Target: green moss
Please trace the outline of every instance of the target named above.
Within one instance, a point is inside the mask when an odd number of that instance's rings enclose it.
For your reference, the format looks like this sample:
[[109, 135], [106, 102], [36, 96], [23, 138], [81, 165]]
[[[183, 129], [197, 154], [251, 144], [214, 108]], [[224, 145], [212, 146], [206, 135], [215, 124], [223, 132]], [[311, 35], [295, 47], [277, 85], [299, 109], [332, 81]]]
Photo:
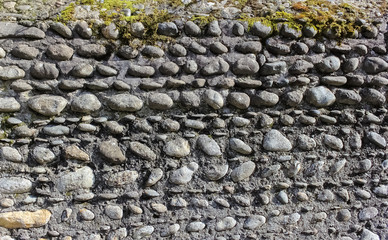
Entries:
[[215, 20], [217, 20], [217, 18], [215, 16], [211, 15], [195, 15], [190, 18], [190, 20], [194, 22], [201, 27], [201, 28], [205, 26], [211, 22]]

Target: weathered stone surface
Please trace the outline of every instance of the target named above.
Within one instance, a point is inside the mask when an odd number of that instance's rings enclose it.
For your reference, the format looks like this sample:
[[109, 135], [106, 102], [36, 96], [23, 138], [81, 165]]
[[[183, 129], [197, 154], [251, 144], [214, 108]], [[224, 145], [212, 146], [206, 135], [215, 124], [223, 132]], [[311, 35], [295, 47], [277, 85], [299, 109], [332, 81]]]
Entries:
[[228, 95], [228, 102], [235, 107], [239, 109], [246, 109], [249, 107], [250, 103], [250, 98], [246, 93], [238, 92], [233, 92]]
[[148, 105], [151, 109], [160, 110], [165, 110], [169, 109], [173, 106], [173, 102], [171, 98], [166, 94], [162, 93], [155, 93], [148, 96]]
[[206, 76], [218, 75], [226, 73], [229, 69], [229, 65], [226, 61], [221, 58], [218, 58], [213, 61], [207, 64], [201, 71], [202, 74]]
[[27, 27], [11, 22], [0, 22], [0, 38], [26, 38], [37, 39], [41, 39], [45, 38], [45, 33], [41, 30], [35, 27]]
[[255, 22], [252, 27], [251, 30], [252, 34], [261, 38], [265, 38], [271, 35], [273, 30], [272, 31], [272, 27], [264, 24], [260, 22]]
[[12, 49], [11, 54], [14, 56], [22, 59], [31, 60], [35, 59], [38, 55], [39, 54], [39, 50], [37, 48], [31, 47], [27, 45], [23, 44], [22, 44]]
[[258, 53], [262, 50], [262, 45], [260, 41], [246, 41], [239, 43], [235, 46], [235, 50], [242, 53], [246, 54], [251, 53], [257, 54]]
[[199, 167], [197, 163], [193, 162], [192, 162], [185, 166], [184, 166], [172, 172], [170, 175], [169, 181], [174, 184], [181, 185], [187, 184], [187, 183], [191, 181], [193, 174], [197, 171]]
[[128, 74], [129, 74], [136, 77], [150, 77], [155, 74], [155, 69], [151, 66], [143, 66], [132, 64], [128, 67]]
[[268, 75], [272, 75], [279, 74], [285, 71], [287, 67], [287, 66], [286, 62], [282, 61], [278, 61], [278, 62], [265, 63], [261, 68], [260, 70], [260, 74], [263, 75], [267, 76]]
[[245, 57], [236, 61], [233, 66], [233, 73], [237, 75], [251, 75], [256, 73], [259, 71], [260, 67], [256, 60], [249, 57]]
[[173, 37], [177, 35], [178, 33], [178, 29], [175, 23], [171, 22], [165, 22], [163, 23], [159, 23], [158, 26], [157, 33], [163, 35]]
[[143, 101], [137, 97], [133, 95], [129, 94], [118, 94], [111, 97], [110, 97], [108, 101], [108, 105], [112, 110], [134, 112], [140, 110], [143, 106]]
[[84, 113], [90, 113], [96, 111], [100, 109], [102, 105], [98, 99], [94, 94], [88, 93], [84, 93], [80, 95], [76, 97], [75, 97], [71, 103], [71, 107], [72, 111]]
[[65, 173], [60, 174], [60, 176], [56, 181], [56, 185], [57, 189], [61, 192], [65, 192], [84, 189], [88, 189], [92, 187], [94, 183], [95, 179], [93, 171], [90, 167], [83, 167], [79, 169], [78, 169], [73, 172]]
[[156, 159], [156, 154], [147, 146], [146, 145], [139, 142], [131, 142], [129, 145], [130, 150], [138, 156], [146, 160], [152, 161]]
[[221, 94], [213, 90], [209, 90], [211, 89], [207, 90], [206, 91], [204, 94], [204, 101], [210, 106], [214, 109], [219, 109], [223, 107], [224, 105], [224, 100]]
[[71, 29], [62, 23], [58, 22], [53, 22], [50, 24], [50, 28], [63, 37], [71, 39], [73, 36]]
[[125, 162], [126, 158], [118, 144], [117, 140], [113, 139], [112, 140], [104, 141], [101, 144], [100, 142], [99, 149], [100, 152], [110, 163], [115, 164], [120, 164]]
[[83, 57], [92, 58], [99, 58], [105, 56], [107, 53], [105, 46], [98, 44], [86, 44], [80, 46], [77, 51], [77, 54]]
[[16, 66], [8, 66], [4, 67], [0, 67], [0, 80], [5, 80], [3, 81], [10, 80], [15, 80], [20, 79], [25, 77], [25, 71], [22, 69]]
[[241, 154], [247, 155], [251, 153], [252, 151], [251, 147], [241, 140], [236, 138], [231, 138], [229, 141], [229, 145], [231, 149]]
[[122, 171], [111, 174], [105, 177], [106, 184], [111, 187], [124, 186], [129, 184], [133, 184], [139, 176], [138, 172], [136, 171], [124, 170], [126, 171]]
[[277, 130], [273, 129], [274, 130], [270, 130], [264, 137], [263, 144], [264, 149], [268, 151], [276, 151], [274, 152], [281, 151], [290, 151], [292, 148], [291, 142], [285, 137]]
[[17, 149], [11, 147], [5, 146], [0, 149], [0, 159], [7, 161], [16, 162], [20, 162], [22, 161], [22, 157], [20, 153], [19, 153]]
[[255, 170], [256, 166], [254, 162], [250, 161], [243, 163], [238, 167], [232, 170], [231, 177], [234, 182], [239, 182], [244, 180], [248, 178], [252, 175]]
[[46, 209], [42, 209], [34, 212], [28, 211], [19, 211], [0, 213], [0, 226], [9, 229], [15, 229], [24, 228], [24, 229], [41, 227], [47, 224], [49, 221], [52, 215], [50, 211]]
[[311, 104], [317, 107], [326, 107], [332, 105], [336, 100], [336, 98], [334, 94], [327, 88], [323, 86], [321, 86], [317, 87], [311, 88], [306, 91], [306, 100]]
[[206, 135], [200, 135], [197, 140], [197, 146], [205, 153], [210, 156], [218, 156], [222, 155], [221, 149], [215, 140], [211, 138]]
[[44, 164], [52, 162], [56, 157], [54, 153], [49, 149], [44, 147], [39, 147], [39, 146], [35, 148], [34, 148], [33, 152], [33, 156], [36, 161], [41, 164]]
[[377, 57], [369, 57], [365, 59], [363, 65], [363, 69], [366, 73], [371, 74], [376, 74], [387, 70], [388, 68], [388, 63], [382, 59]]
[[340, 68], [341, 64], [340, 60], [338, 57], [332, 56], [330, 56], [325, 58], [316, 65], [316, 69], [321, 72], [324, 73], [331, 73], [336, 71]]
[[56, 44], [58, 45], [53, 45], [49, 46], [46, 53], [48, 57], [54, 60], [60, 61], [64, 61], [68, 60], [73, 56], [74, 50], [70, 47], [64, 44]]
[[20, 110], [21, 106], [19, 102], [14, 98], [12, 97], [7, 97], [5, 98], [0, 98], [0, 112], [10, 113], [11, 112], [16, 112]]
[[66, 99], [60, 96], [47, 95], [43, 94], [45, 95], [41, 95], [33, 97], [28, 100], [28, 106], [33, 110], [45, 116], [53, 116], [57, 115], [66, 107], [67, 103], [68, 103]]
[[188, 141], [182, 138], [178, 137], [168, 142], [167, 142], [164, 147], [163, 149], [165, 153], [169, 156], [175, 157], [179, 158], [184, 157], [190, 154], [190, 146]]
[[3, 177], [1, 178], [0, 179], [0, 193], [5, 194], [17, 194], [29, 192], [32, 188], [32, 182], [29, 180], [24, 178], [18, 177]]
[[276, 105], [279, 101], [279, 96], [274, 93], [266, 91], [261, 91], [257, 93], [257, 94], [253, 96], [252, 100], [252, 104], [259, 107], [271, 107]]
[[75, 145], [71, 145], [67, 147], [66, 147], [65, 151], [65, 155], [66, 159], [85, 161], [89, 161], [90, 159], [89, 155], [84, 151], [79, 148], [79, 147]]
[[30, 72], [33, 77], [37, 79], [56, 79], [59, 75], [59, 71], [54, 64], [42, 62], [39, 62], [37, 63], [31, 67]]

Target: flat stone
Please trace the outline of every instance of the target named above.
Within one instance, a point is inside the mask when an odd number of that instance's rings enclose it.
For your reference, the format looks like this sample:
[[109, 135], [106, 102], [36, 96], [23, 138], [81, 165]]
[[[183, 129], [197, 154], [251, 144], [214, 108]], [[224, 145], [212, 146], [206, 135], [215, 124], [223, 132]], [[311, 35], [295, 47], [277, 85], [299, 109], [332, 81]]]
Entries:
[[55, 64], [47, 63], [43, 62], [39, 62], [35, 64], [30, 68], [31, 77], [32, 76], [37, 79], [40, 79], [45, 80], [45, 79], [49, 80], [58, 78], [59, 74], [59, 70], [56, 68]]
[[110, 174], [105, 174], [109, 176], [104, 177], [105, 179], [106, 184], [111, 187], [116, 187], [128, 185], [132, 184], [136, 181], [139, 176], [138, 172], [136, 171], [124, 170], [126, 171], [122, 171]]
[[136, 77], [150, 77], [155, 74], [155, 69], [151, 66], [143, 66], [132, 64], [130, 64], [128, 68], [128, 74], [129, 74]]
[[325, 135], [323, 139], [323, 143], [328, 147], [334, 150], [341, 150], [343, 148], [343, 144], [342, 140], [332, 135], [325, 134]]
[[161, 35], [169, 36], [170, 37], [174, 37], [178, 35], [178, 29], [175, 23], [171, 22], [162, 22], [164, 23], [159, 23], [158, 26], [157, 33]]
[[112, 140], [104, 141], [101, 144], [100, 142], [99, 149], [100, 152], [110, 163], [115, 164], [120, 164], [125, 162], [126, 158], [125, 156], [118, 145], [118, 144], [117, 140], [113, 139]]
[[317, 64], [316, 65], [316, 69], [321, 72], [324, 73], [332, 73], [340, 69], [341, 63], [339, 58], [335, 56], [330, 56], [325, 58]]
[[86, 161], [84, 162], [90, 161], [90, 157], [89, 156], [85, 151], [81, 150], [78, 146], [74, 145], [69, 145], [71, 146], [66, 147], [65, 152], [65, 158], [69, 160], [75, 160]]
[[286, 62], [282, 61], [278, 61], [278, 62], [265, 63], [261, 68], [260, 70], [260, 74], [265, 76], [279, 74], [285, 72], [287, 66]]
[[154, 227], [152, 226], [144, 226], [137, 229], [136, 229], [133, 235], [133, 238], [136, 239], [144, 239], [148, 237], [149, 236], [151, 236], [154, 231]]
[[214, 53], [215, 54], [223, 54], [228, 52], [228, 49], [223, 43], [219, 42], [215, 42], [210, 45], [210, 51]]
[[50, 211], [46, 209], [41, 209], [34, 212], [28, 211], [16, 211], [10, 212], [0, 213], [0, 226], [9, 229], [18, 229], [23, 228], [21, 229], [36, 228], [41, 227], [47, 224], [49, 221], [52, 215]]
[[321, 82], [328, 85], [337, 86], [341, 86], [347, 83], [347, 78], [343, 76], [325, 76], [321, 78]]
[[54, 60], [61, 61], [65, 61], [70, 60], [73, 55], [74, 51], [72, 48], [64, 44], [57, 44], [55, 45], [50, 45], [48, 48], [46, 53], [48, 57]]
[[152, 161], [156, 159], [156, 154], [147, 146], [146, 145], [139, 142], [131, 142], [129, 145], [130, 150], [136, 154], [138, 156], [146, 160]]
[[67, 172], [61, 173], [59, 177], [56, 180], [56, 185], [57, 189], [61, 192], [65, 192], [84, 189], [88, 189], [92, 187], [94, 183], [95, 179], [93, 171], [91, 168], [86, 166], [76, 170], [73, 172]]
[[244, 142], [242, 140], [235, 138], [230, 138], [229, 143], [230, 148], [235, 151], [241, 154], [248, 155], [252, 153], [252, 148]]
[[168, 142], [167, 142], [164, 147], [163, 149], [164, 151], [168, 156], [180, 158], [184, 157], [190, 154], [190, 146], [188, 141], [182, 138], [178, 137]]
[[242, 53], [246, 54], [251, 53], [257, 54], [258, 53], [262, 50], [262, 45], [260, 41], [246, 41], [239, 43], [235, 46], [235, 50]]
[[22, 69], [16, 66], [11, 66], [1, 67], [0, 65], [0, 80], [4, 80], [5, 81], [10, 80], [14, 80], [21, 79], [25, 77], [25, 71]]
[[155, 185], [163, 176], [164, 173], [162, 169], [158, 168], [154, 168], [156, 169], [152, 169], [145, 184], [148, 187]]
[[160, 73], [162, 73], [164, 75], [171, 76], [175, 75], [179, 72], [180, 68], [179, 67], [176, 63], [172, 62], [166, 62], [162, 64], [159, 69]]
[[222, 108], [224, 105], [224, 100], [221, 94], [213, 90], [209, 89], [210, 90], [206, 90], [204, 94], [204, 101], [210, 106], [214, 109], [217, 109], [215, 110]]
[[226, 217], [216, 223], [215, 231], [224, 231], [233, 229], [236, 226], [237, 222], [234, 218], [230, 217]]
[[16, 162], [22, 162], [22, 157], [20, 153], [19, 153], [17, 149], [11, 147], [5, 146], [0, 149], [0, 159], [7, 161]]
[[388, 185], [382, 185], [377, 187], [372, 191], [376, 194], [376, 196], [386, 198], [388, 197]]
[[157, 110], [167, 110], [171, 108], [173, 106], [173, 102], [171, 98], [166, 94], [162, 93], [152, 93], [154, 94], [150, 94], [148, 98], [148, 104], [149, 108]]
[[360, 95], [355, 91], [354, 90], [342, 89], [337, 89], [335, 92], [336, 102], [343, 104], [354, 105], [359, 103], [362, 99]]
[[3, 98], [0, 98], [0, 112], [7, 113], [16, 112], [20, 110], [21, 106], [20, 104], [15, 98], [11, 97], [7, 97]]
[[142, 53], [142, 54], [148, 57], [153, 58], [159, 58], [164, 56], [164, 51], [158, 47], [153, 46], [149, 45], [147, 45], [143, 48]]
[[388, 63], [382, 59], [377, 57], [368, 57], [364, 60], [363, 65], [363, 69], [366, 73], [371, 74], [376, 74], [387, 70], [388, 68]]
[[77, 54], [83, 57], [92, 58], [100, 58], [106, 55], [107, 53], [105, 46], [98, 44], [84, 44], [79, 47], [77, 51]]
[[98, 98], [93, 94], [91, 93], [82, 93], [82, 94], [75, 97], [73, 99], [71, 103], [71, 110], [75, 112], [88, 113], [90, 113], [96, 111], [100, 109], [102, 105]]
[[377, 90], [372, 88], [363, 88], [361, 91], [362, 100], [363, 100], [367, 103], [374, 106], [381, 106], [386, 102], [386, 98], [384, 95], [384, 94]]
[[39, 52], [39, 51], [37, 48], [31, 47], [27, 45], [23, 44], [22, 44], [12, 49], [11, 54], [16, 57], [19, 58], [28, 60], [32, 60], [36, 58], [38, 56]]
[[383, 137], [379, 134], [371, 131], [372, 132], [368, 132], [367, 135], [366, 135], [369, 141], [377, 146], [377, 147], [385, 149], [387, 145], [385, 138]]
[[43, 164], [49, 163], [53, 161], [56, 157], [54, 153], [49, 149], [44, 147], [35, 147], [33, 151], [33, 157], [38, 163]]
[[373, 219], [377, 216], [379, 212], [377, 208], [373, 207], [366, 207], [368, 208], [364, 208], [359, 212], [358, 217], [360, 221], [365, 221]]
[[227, 174], [229, 167], [228, 165], [216, 164], [217, 165], [213, 164], [209, 166], [208, 167], [205, 171], [205, 174], [206, 178], [212, 181], [217, 181], [224, 177]]
[[195, 222], [190, 222], [186, 227], [186, 231], [189, 232], [198, 232], [204, 229], [206, 226], [203, 222], [197, 221]]
[[221, 35], [222, 31], [220, 28], [219, 24], [217, 20], [213, 20], [215, 21], [211, 21], [208, 25], [207, 28], [207, 32], [206, 32], [208, 36], [217, 37]]
[[54, 22], [50, 24], [50, 28], [63, 37], [67, 38], [69, 39], [73, 37], [73, 35], [71, 29], [62, 23], [58, 22]]
[[256, 167], [255, 163], [251, 161], [249, 161], [244, 163], [243, 163], [232, 171], [231, 176], [232, 180], [235, 182], [239, 182], [244, 180], [250, 177], [253, 173]]
[[85, 63], [80, 63], [75, 66], [74, 67], [71, 72], [73, 76], [81, 78], [87, 78], [92, 76], [93, 74], [94, 68], [91, 64]]
[[18, 194], [30, 192], [32, 188], [32, 182], [29, 180], [24, 178], [18, 177], [3, 177], [1, 178], [0, 179], [0, 193], [5, 194]]
[[121, 111], [134, 112], [140, 110], [143, 106], [143, 101], [137, 97], [133, 95], [129, 94], [117, 94], [109, 98], [108, 102], [108, 106], [113, 110], [117, 111]]
[[57, 115], [66, 107], [67, 103], [68, 103], [66, 99], [60, 96], [46, 95], [40, 95], [33, 97], [28, 100], [28, 106], [33, 110], [45, 116], [53, 116]]
[[185, 47], [180, 44], [172, 44], [174, 45], [170, 45], [169, 50], [169, 51], [173, 56], [178, 57], [183, 57], [187, 55], [187, 51]]
[[221, 58], [216, 58], [218, 59], [215, 59], [209, 63], [203, 68], [202, 68], [201, 72], [204, 76], [208, 76], [219, 75], [226, 73], [229, 69], [229, 65], [226, 61]]
[[0, 38], [24, 38], [37, 39], [41, 39], [45, 38], [45, 33], [41, 30], [35, 27], [27, 27], [11, 22], [0, 22]]
[[260, 227], [266, 223], [266, 218], [264, 216], [260, 215], [254, 215], [247, 218], [244, 223], [243, 228], [250, 230], [254, 230]]
[[123, 209], [119, 206], [115, 206], [109, 205], [105, 207], [105, 213], [110, 219], [117, 220], [121, 219], [123, 216]]
[[323, 86], [318, 86], [320, 87], [315, 87], [311, 88], [306, 91], [306, 100], [311, 104], [317, 107], [326, 107], [332, 105], [336, 100], [336, 98], [334, 94], [327, 88]]
[[276, 151], [274, 152], [281, 151], [290, 151], [292, 148], [291, 142], [278, 131], [273, 129], [274, 130], [270, 130], [267, 134], [265, 134], [263, 141], [263, 146], [265, 150], [270, 151]]
[[194, 37], [202, 35], [201, 34], [201, 30], [199, 26], [193, 22], [191, 21], [187, 21], [185, 24], [184, 30], [187, 35], [190, 36], [194, 36]]
[[91, 211], [85, 208], [81, 208], [79, 211], [79, 215], [80, 219], [86, 221], [90, 221], [94, 219], [95, 218], [95, 214]]
[[111, 76], [115, 76], [119, 73], [118, 72], [115, 68], [109, 66], [101, 65], [103, 64], [98, 64], [96, 67], [97, 72], [102, 75], [105, 76], [109, 77]]
[[193, 175], [198, 169], [198, 164], [194, 162], [190, 162], [187, 166], [184, 166], [174, 171], [170, 174], [169, 181], [174, 184], [180, 185], [184, 185], [191, 181]]
[[246, 109], [249, 107], [250, 103], [250, 98], [248, 94], [240, 92], [233, 92], [228, 95], [228, 102], [235, 107], [239, 109]]
[[219, 146], [215, 140], [211, 138], [206, 135], [200, 135], [197, 140], [197, 146], [205, 153], [210, 156], [221, 156], [222, 154], [221, 150]]
[[271, 107], [276, 105], [279, 101], [279, 97], [277, 94], [270, 92], [263, 90], [265, 91], [260, 91], [256, 93], [257, 94], [252, 97], [252, 104], [259, 107]]
[[119, 35], [119, 30], [114, 23], [112, 23], [107, 26], [103, 27], [101, 30], [102, 35], [107, 39], [118, 39]]
[[289, 70], [290, 73], [296, 75], [308, 73], [310, 70], [314, 68], [314, 65], [311, 63], [305, 60], [297, 60], [291, 67]]
[[70, 128], [66, 126], [58, 125], [54, 126], [46, 126], [43, 128], [43, 132], [48, 135], [51, 136], [57, 136], [68, 135], [70, 132]]
[[258, 72], [260, 68], [259, 64], [258, 63], [255, 59], [248, 57], [243, 57], [235, 62], [233, 66], [233, 73], [237, 75], [252, 75]]
[[75, 32], [83, 38], [85, 39], [89, 39], [91, 38], [93, 33], [91, 29], [86, 21], [80, 20], [82, 21], [78, 21], [74, 28]]

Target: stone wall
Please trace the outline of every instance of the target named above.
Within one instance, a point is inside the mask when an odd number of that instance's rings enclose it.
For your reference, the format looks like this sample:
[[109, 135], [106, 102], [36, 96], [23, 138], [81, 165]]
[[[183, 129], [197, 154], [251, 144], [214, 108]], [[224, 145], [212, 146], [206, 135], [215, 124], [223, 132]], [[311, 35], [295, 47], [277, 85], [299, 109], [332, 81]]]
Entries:
[[282, 26], [280, 35], [272, 35], [272, 29], [258, 22], [250, 29], [244, 24], [230, 20], [218, 20], [202, 30], [196, 23], [179, 21], [159, 25], [158, 34], [174, 37], [174, 41], [136, 47], [108, 40], [115, 37], [115, 29], [106, 28], [103, 34], [107, 39], [95, 38], [85, 22], [80, 21], [68, 27], [60, 23], [46, 22], [0, 22], [0, 112], [2, 117], [0, 135], [0, 239], [312, 239], [387, 239], [388, 182], [386, 92], [388, 82], [385, 22], [377, 22], [364, 28], [351, 39], [338, 41], [323, 37], [315, 39], [313, 29], [301, 31]]

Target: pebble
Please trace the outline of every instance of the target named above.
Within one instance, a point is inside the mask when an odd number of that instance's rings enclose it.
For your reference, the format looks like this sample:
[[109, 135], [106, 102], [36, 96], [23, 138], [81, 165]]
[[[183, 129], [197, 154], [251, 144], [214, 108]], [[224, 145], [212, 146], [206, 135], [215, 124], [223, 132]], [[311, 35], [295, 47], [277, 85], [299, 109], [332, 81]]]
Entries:
[[95, 179], [95, 177], [92, 169], [91, 168], [86, 166], [78, 169], [72, 172], [65, 172], [61, 174], [60, 175], [56, 180], [56, 185], [57, 189], [61, 192], [65, 192], [83, 189], [88, 189], [92, 187], [94, 183]]
[[137, 97], [133, 95], [129, 94], [117, 94], [110, 97], [107, 102], [109, 107], [113, 110], [119, 111], [123, 111], [132, 112], [139, 111], [143, 106], [143, 101]]
[[244, 180], [248, 178], [254, 173], [256, 166], [254, 162], [250, 161], [243, 163], [239, 166], [237, 168], [233, 169], [231, 173], [231, 177], [234, 182], [239, 182]]
[[380, 240], [380, 237], [376, 234], [367, 229], [364, 228], [362, 231], [361, 235], [360, 240]]
[[273, 129], [266, 133], [263, 140], [263, 146], [265, 150], [270, 151], [276, 151], [274, 152], [283, 151], [290, 151], [292, 148], [291, 142], [278, 131]]
[[252, 153], [252, 148], [244, 142], [241, 140], [236, 138], [232, 138], [230, 139], [229, 140], [229, 145], [231, 149], [241, 154], [247, 155]]
[[100, 153], [111, 163], [114, 164], [120, 164], [125, 162], [126, 158], [125, 156], [118, 145], [118, 144], [117, 140], [113, 139], [112, 140], [104, 141], [100, 143], [99, 148]]
[[222, 108], [224, 105], [224, 100], [221, 94], [213, 90], [206, 90], [206, 91], [204, 94], [204, 101], [210, 106], [214, 109], [216, 110]]
[[227, 174], [229, 167], [228, 165], [224, 165], [220, 164], [214, 165], [215, 164], [211, 165], [205, 170], [205, 174], [206, 178], [212, 181], [216, 181], [221, 179], [222, 178]]
[[32, 188], [32, 182], [29, 180], [25, 178], [17, 177], [3, 177], [1, 178], [0, 179], [0, 193], [5, 194], [19, 194], [29, 192]]
[[95, 214], [91, 211], [85, 208], [81, 208], [79, 211], [79, 215], [82, 220], [86, 221], [90, 221], [94, 219], [95, 218]]
[[42, 95], [34, 96], [28, 100], [28, 105], [32, 110], [45, 116], [54, 116], [59, 114], [66, 106], [68, 102], [65, 98], [59, 96], [49, 95], [44, 94]]
[[324, 135], [323, 143], [328, 147], [331, 149], [336, 150], [341, 150], [343, 148], [343, 144], [342, 140], [332, 135], [331, 135], [325, 134], [327, 135]]
[[14, 162], [22, 162], [23, 159], [21, 154], [19, 153], [17, 149], [11, 147], [5, 146], [0, 149], [0, 155], [2, 160]]
[[219, 146], [215, 140], [211, 138], [206, 135], [200, 135], [197, 140], [197, 146], [205, 153], [209, 156], [221, 156], [222, 154], [221, 150]]
[[337, 216], [338, 217], [336, 217], [338, 221], [344, 222], [345, 221], [349, 221], [351, 218], [351, 212], [347, 209], [340, 209], [342, 210], [338, 211]]
[[360, 221], [365, 221], [373, 219], [378, 215], [379, 211], [374, 207], [368, 207], [363, 209], [359, 212], [358, 217]]
[[138, 156], [146, 160], [151, 161], [155, 160], [157, 156], [156, 155], [148, 146], [139, 142], [131, 142], [129, 145], [130, 150]]
[[46, 164], [52, 162], [56, 157], [54, 153], [49, 149], [44, 147], [35, 147], [33, 151], [33, 157], [38, 163], [42, 164]]
[[137, 229], [136, 229], [133, 235], [133, 238], [136, 239], [144, 239], [146, 237], [151, 236], [154, 231], [155, 230], [153, 226], [144, 226]]
[[340, 59], [338, 57], [334, 56], [330, 56], [325, 58], [316, 65], [316, 69], [321, 72], [324, 73], [332, 73], [340, 69], [341, 63]]
[[119, 206], [115, 206], [109, 205], [105, 207], [105, 214], [110, 218], [114, 220], [118, 220], [122, 218], [123, 216], [123, 209]]
[[199, 166], [197, 163], [193, 162], [192, 162], [185, 166], [184, 166], [172, 172], [170, 175], [169, 181], [174, 184], [181, 185], [187, 184], [187, 183], [191, 181], [192, 178], [194, 173], [198, 170]]
[[33, 212], [29, 211], [20, 211], [8, 212], [0, 213], [0, 226], [9, 229], [18, 229], [22, 228], [26, 229], [31, 228], [36, 228], [41, 227], [45, 225], [49, 222], [50, 219], [52, 214], [49, 210], [45, 209], [41, 209]]
[[369, 132], [368, 131], [367, 136], [368, 140], [375, 145], [380, 148], [385, 148], [387, 144], [385, 139], [379, 134], [375, 132], [371, 132], [373, 131]]
[[166, 94], [162, 93], [157, 93], [149, 95], [148, 101], [148, 105], [151, 109], [160, 110], [165, 110], [170, 109], [173, 105], [174, 104], [172, 99]]
[[198, 232], [204, 229], [207, 226], [202, 222], [197, 221], [195, 222], [190, 222], [186, 227], [186, 231], [189, 232]]
[[184, 157], [190, 154], [190, 146], [187, 140], [184, 139], [180, 137], [176, 137], [175, 139], [168, 141], [165, 145], [163, 149], [164, 151], [168, 156], [180, 158]]
[[215, 230], [218, 231], [224, 231], [233, 229], [236, 226], [237, 222], [234, 218], [230, 217], [226, 217], [216, 223]]

